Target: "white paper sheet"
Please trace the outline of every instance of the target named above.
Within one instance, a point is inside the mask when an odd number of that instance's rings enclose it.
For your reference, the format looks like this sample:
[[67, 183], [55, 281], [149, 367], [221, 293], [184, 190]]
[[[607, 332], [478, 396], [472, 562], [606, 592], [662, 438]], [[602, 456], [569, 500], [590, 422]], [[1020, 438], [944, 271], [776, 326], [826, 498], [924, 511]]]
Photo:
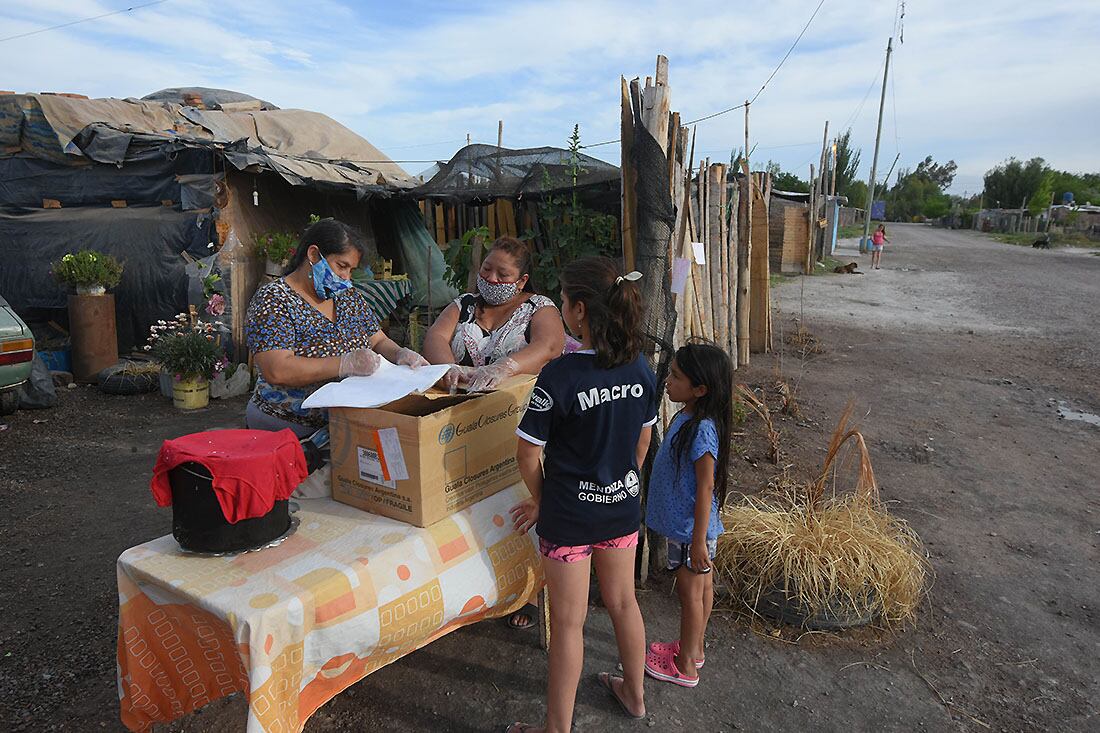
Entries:
[[691, 242], [695, 263], [699, 265], [705, 265], [706, 263], [704, 242]]
[[405, 366], [397, 366], [383, 359], [376, 373], [366, 377], [348, 377], [341, 381], [324, 385], [304, 400], [302, 404], [305, 408], [352, 407], [365, 408], [378, 407], [413, 393], [420, 393], [429, 389], [448, 372], [450, 365], [433, 365], [415, 369]]

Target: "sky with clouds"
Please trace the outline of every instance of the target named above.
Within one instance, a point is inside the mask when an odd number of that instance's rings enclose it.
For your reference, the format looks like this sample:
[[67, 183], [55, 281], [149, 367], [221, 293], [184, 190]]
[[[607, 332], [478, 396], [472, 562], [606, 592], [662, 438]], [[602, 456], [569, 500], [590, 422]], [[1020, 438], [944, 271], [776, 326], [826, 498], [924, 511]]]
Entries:
[[[505, 147], [563, 145], [577, 122], [585, 143], [618, 138], [620, 78], [652, 74], [657, 53], [669, 56], [673, 107], [689, 120], [732, 106], [754, 96], [817, 6], [819, 0], [773, 0], [767, 3], [562, 0], [551, 2], [288, 0], [166, 0], [158, 5], [0, 43], [0, 87], [20, 91], [68, 91], [96, 97], [138, 97], [165, 87], [196, 85], [240, 90], [284, 107], [318, 110], [349, 126], [415, 174], [461, 147], [466, 137], [496, 144], [497, 120], [503, 120]], [[927, 155], [959, 163], [953, 193], [980, 191], [982, 173], [1007, 157], [1043, 156], [1054, 167], [1076, 171], [1100, 171], [1100, 86], [1094, 78], [1100, 66], [1100, 0], [907, 0], [903, 43], [896, 37], [884, 117], [879, 176], [900, 152], [899, 168], [911, 167]], [[848, 128], [863, 153], [862, 177], [868, 175], [886, 42], [897, 27], [898, 3], [892, 0], [827, 0], [790, 58], [751, 108], [753, 163], [772, 159], [803, 177], [819, 155], [824, 122], [829, 119], [831, 133]], [[0, 5], [0, 39], [141, 4], [141, 0], [5, 0]], [[696, 150], [718, 162], [743, 140], [743, 114], [739, 111], [698, 124]], [[610, 144], [587, 152], [617, 164], [619, 147]]]

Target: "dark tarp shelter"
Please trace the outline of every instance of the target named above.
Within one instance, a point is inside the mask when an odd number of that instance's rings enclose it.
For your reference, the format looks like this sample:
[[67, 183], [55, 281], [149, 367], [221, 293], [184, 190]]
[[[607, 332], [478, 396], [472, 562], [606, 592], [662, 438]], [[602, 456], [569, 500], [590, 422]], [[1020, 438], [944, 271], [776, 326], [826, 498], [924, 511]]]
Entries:
[[[370, 143], [322, 113], [282, 109], [239, 93], [199, 88], [157, 91], [150, 99], [91, 99], [49, 94], [0, 94], [0, 291], [17, 311], [65, 307], [65, 295], [49, 276], [49, 264], [67, 252], [87, 248], [112, 253], [126, 264], [122, 284], [116, 289], [120, 346], [124, 351], [142, 343], [149, 324], [187, 309], [186, 259], [217, 254], [216, 265], [227, 285], [236, 355], [241, 357], [246, 304], [262, 278], [263, 265], [250, 251], [254, 236], [267, 230], [301, 231], [311, 213], [341, 217], [364, 231], [369, 250], [395, 260], [398, 267], [417, 268], [424, 261], [402, 262], [400, 242], [377, 242], [373, 221], [383, 208], [412, 206], [394, 197], [419, 183]], [[199, 95], [205, 109], [180, 104]]]
[[601, 188], [618, 191], [619, 169], [615, 166], [587, 155], [579, 154], [576, 181], [573, 177], [573, 168], [570, 151], [553, 147], [510, 149], [476, 143], [462, 148], [449, 161], [438, 163], [439, 171], [428, 181], [411, 192], [417, 199], [444, 199], [454, 201], [487, 203], [499, 198], [519, 199], [532, 196], [544, 196], [576, 189]]
[[619, 167], [581, 153], [574, 157], [570, 150], [556, 147], [513, 149], [477, 144], [463, 147], [448, 161], [438, 163], [430, 180], [406, 193], [419, 200], [426, 226], [441, 247], [460, 237], [467, 231], [485, 226], [493, 238], [500, 236], [532, 236], [537, 248], [549, 246], [545, 233], [544, 204], [551, 198], [561, 201], [574, 195], [585, 209], [618, 218], [621, 213], [621, 188]]

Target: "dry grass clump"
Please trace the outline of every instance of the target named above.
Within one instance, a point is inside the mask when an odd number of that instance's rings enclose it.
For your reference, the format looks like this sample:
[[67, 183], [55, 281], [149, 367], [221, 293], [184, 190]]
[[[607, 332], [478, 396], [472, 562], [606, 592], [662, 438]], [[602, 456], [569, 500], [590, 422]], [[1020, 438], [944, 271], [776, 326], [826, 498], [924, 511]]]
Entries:
[[161, 368], [160, 362], [128, 362], [125, 367], [117, 372], [127, 376], [132, 376], [159, 375]]
[[[786, 600], [808, 618], [841, 610], [849, 617], [863, 616], [888, 624], [903, 624], [913, 620], [930, 578], [930, 569], [920, 539], [907, 523], [891, 515], [880, 500], [866, 445], [858, 430], [845, 430], [852, 408], [844, 413], [832, 440], [821, 477], [813, 483], [789, 485], [768, 497], [748, 497], [724, 513], [725, 532], [719, 537], [715, 566], [746, 604], [756, 609], [762, 598], [782, 593]], [[842, 446], [854, 439], [858, 451], [859, 475], [855, 491], [826, 495], [826, 483]]]
[[736, 389], [737, 398], [745, 404], [762, 419], [765, 425], [766, 433], [769, 444], [768, 458], [774, 465], [779, 463], [779, 450], [780, 434], [774, 427], [770, 411], [765, 401], [760, 398], [745, 384], [737, 384]]
[[797, 418], [801, 417], [801, 412], [795, 399], [794, 390], [784, 379], [777, 379], [775, 383], [775, 389], [781, 400], [782, 406], [781, 413]]
[[800, 357], [805, 358], [812, 355], [818, 355], [824, 353], [824, 349], [819, 340], [802, 325], [800, 324], [797, 331], [787, 335], [786, 342], [796, 347]]

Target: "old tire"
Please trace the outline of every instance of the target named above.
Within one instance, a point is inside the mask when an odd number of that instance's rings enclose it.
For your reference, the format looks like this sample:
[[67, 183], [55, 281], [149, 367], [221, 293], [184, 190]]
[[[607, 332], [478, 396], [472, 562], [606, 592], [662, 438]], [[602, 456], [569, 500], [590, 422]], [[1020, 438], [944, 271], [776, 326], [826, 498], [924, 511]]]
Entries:
[[15, 388], [0, 392], [0, 415], [8, 415], [15, 412], [19, 403], [19, 389]]
[[106, 394], [142, 394], [160, 389], [161, 385], [161, 372], [128, 373], [124, 371], [133, 364], [122, 361], [121, 363], [111, 366], [99, 373], [99, 391]]
[[870, 609], [856, 607], [839, 599], [835, 599], [824, 609], [815, 613], [804, 607], [794, 598], [788, 598], [782, 587], [777, 586], [760, 597], [756, 610], [760, 615], [771, 620], [811, 630], [836, 631], [869, 625], [876, 620], [877, 614]]

